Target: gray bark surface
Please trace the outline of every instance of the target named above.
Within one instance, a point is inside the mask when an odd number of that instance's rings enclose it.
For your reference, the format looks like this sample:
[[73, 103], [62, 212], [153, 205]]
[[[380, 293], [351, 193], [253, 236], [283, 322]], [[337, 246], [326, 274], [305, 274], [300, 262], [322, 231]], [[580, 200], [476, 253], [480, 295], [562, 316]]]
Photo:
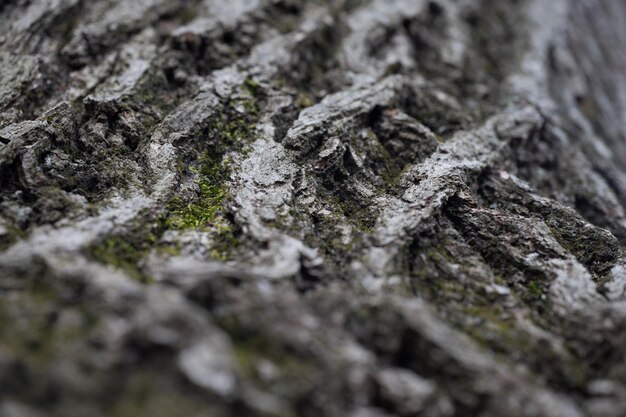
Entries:
[[626, 132], [626, 4], [621, 0], [11, 0], [0, 3], [0, 417], [64, 416], [234, 416], [623, 417], [626, 413]]

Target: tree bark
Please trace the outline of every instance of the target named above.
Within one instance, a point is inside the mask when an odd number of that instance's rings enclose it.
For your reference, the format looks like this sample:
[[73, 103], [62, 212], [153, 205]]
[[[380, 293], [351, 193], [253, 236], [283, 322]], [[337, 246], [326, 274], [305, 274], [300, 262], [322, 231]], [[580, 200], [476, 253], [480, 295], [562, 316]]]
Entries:
[[102, 0], [5, 0], [0, 10], [0, 416], [18, 416], [444, 416], [623, 417], [626, 413], [626, 258], [626, 3], [619, 0]]

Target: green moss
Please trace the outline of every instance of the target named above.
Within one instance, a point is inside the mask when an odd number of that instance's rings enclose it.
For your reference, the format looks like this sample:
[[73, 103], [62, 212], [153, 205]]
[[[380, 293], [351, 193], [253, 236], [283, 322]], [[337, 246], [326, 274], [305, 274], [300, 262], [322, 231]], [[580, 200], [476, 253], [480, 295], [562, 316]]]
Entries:
[[147, 209], [139, 218], [124, 234], [109, 236], [85, 250], [87, 256], [95, 260], [122, 270], [135, 280], [142, 283], [152, 283], [152, 278], [145, 272], [142, 260], [153, 251], [163, 255], [178, 255], [181, 249], [176, 245], [161, 242], [160, 239], [167, 227], [166, 223], [167, 217], [163, 214]]
[[230, 260], [233, 250], [240, 246], [241, 242], [236, 238], [233, 229], [231, 225], [224, 222], [217, 223], [213, 236], [213, 244], [210, 256], [214, 259], [225, 261]]
[[176, 196], [170, 200], [164, 220], [165, 228], [182, 231], [195, 229], [208, 233], [213, 241], [210, 256], [215, 259], [228, 260], [233, 251], [240, 243], [236, 237], [232, 223], [227, 219], [228, 215], [226, 204], [230, 197], [228, 183], [232, 168], [231, 153], [245, 154], [247, 145], [253, 140], [263, 94], [261, 85], [253, 79], [246, 79], [224, 106], [211, 117], [202, 133], [203, 137], [208, 137], [209, 147], [202, 151], [196, 161], [190, 164], [182, 159], [178, 165], [178, 171], [181, 176], [189, 175], [195, 178], [195, 189], [193, 194], [188, 197]]
[[247, 78], [244, 82], [243, 86], [254, 98], [258, 98], [261, 92], [261, 88], [260, 84], [256, 80], [249, 78]]
[[156, 242], [154, 236], [151, 234], [145, 244], [140, 244], [134, 243], [125, 236], [113, 236], [107, 238], [99, 244], [92, 246], [88, 251], [92, 258], [100, 262], [122, 270], [127, 273], [130, 277], [140, 282], [147, 283], [152, 279], [146, 275], [139, 264]]
[[226, 159], [222, 161], [220, 156], [213, 156], [207, 152], [200, 158], [200, 167], [196, 171], [199, 177], [197, 181], [198, 188], [196, 199], [190, 203], [185, 203], [179, 198], [174, 198], [170, 204], [170, 215], [166, 221], [168, 228], [180, 230], [189, 229], [206, 229], [214, 224], [216, 217], [222, 208], [224, 202], [228, 195], [225, 183], [230, 173], [230, 160]]
[[[193, 202], [187, 204], [179, 198], [174, 198], [171, 203], [171, 216], [167, 221], [168, 227], [176, 229], [205, 228], [212, 224], [228, 195], [226, 184], [231, 171], [231, 160], [225, 156], [228, 151], [242, 151], [246, 143], [250, 141], [256, 128], [255, 122], [259, 112], [259, 105], [257, 97], [260, 93], [260, 85], [252, 79], [246, 79], [241, 88], [245, 94], [229, 101], [226, 107], [219, 112], [210, 124], [211, 132], [215, 139], [214, 145], [210, 150], [204, 151], [199, 159], [199, 165], [189, 170], [198, 176], [197, 182], [198, 188], [197, 195]], [[241, 114], [238, 110], [239, 106], [244, 108], [245, 113]], [[179, 171], [185, 171], [181, 164]]]
[[236, 151], [240, 152], [244, 150], [245, 145], [253, 139], [260, 110], [261, 101], [263, 97], [261, 85], [256, 81], [252, 79], [246, 79], [243, 84], [236, 89], [238, 92], [228, 99], [226, 105], [217, 112], [210, 122], [209, 130], [211, 135], [215, 140], [211, 152], [216, 157], [224, 154], [229, 151]]
[[541, 285], [536, 281], [530, 281], [526, 286], [531, 297], [536, 298], [540, 298], [543, 294], [543, 289]]
[[170, 204], [170, 211], [165, 220], [167, 228], [177, 230], [186, 230], [193, 229], [211, 232], [213, 244], [210, 254], [212, 258], [224, 261], [228, 260], [234, 248], [238, 247], [240, 243], [235, 236], [233, 228], [223, 215], [225, 201], [228, 197], [226, 180], [230, 172], [230, 161], [226, 158], [224, 162], [218, 163], [206, 153], [201, 160], [201, 167], [198, 173], [198, 194], [195, 201], [186, 204], [179, 198], [174, 198]]

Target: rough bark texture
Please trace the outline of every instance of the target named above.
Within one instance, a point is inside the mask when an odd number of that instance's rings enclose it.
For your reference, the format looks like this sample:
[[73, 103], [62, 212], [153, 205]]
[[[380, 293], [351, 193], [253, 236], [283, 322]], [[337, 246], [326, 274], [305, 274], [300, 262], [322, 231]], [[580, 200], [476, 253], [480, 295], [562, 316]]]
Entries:
[[623, 417], [626, 413], [626, 213], [626, 3], [622, 0], [98, 0], [4, 0], [0, 5], [0, 409], [1, 417], [73, 416], [338, 416]]

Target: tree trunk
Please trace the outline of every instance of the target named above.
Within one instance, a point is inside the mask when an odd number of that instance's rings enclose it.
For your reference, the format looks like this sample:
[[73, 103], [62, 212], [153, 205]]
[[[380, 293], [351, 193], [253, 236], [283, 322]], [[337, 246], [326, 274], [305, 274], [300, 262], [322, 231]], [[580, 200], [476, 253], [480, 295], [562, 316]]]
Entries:
[[4, 0], [0, 14], [0, 416], [20, 416], [236, 416], [623, 417], [626, 413], [626, 259], [622, 251], [626, 236], [626, 3], [622, 0]]

